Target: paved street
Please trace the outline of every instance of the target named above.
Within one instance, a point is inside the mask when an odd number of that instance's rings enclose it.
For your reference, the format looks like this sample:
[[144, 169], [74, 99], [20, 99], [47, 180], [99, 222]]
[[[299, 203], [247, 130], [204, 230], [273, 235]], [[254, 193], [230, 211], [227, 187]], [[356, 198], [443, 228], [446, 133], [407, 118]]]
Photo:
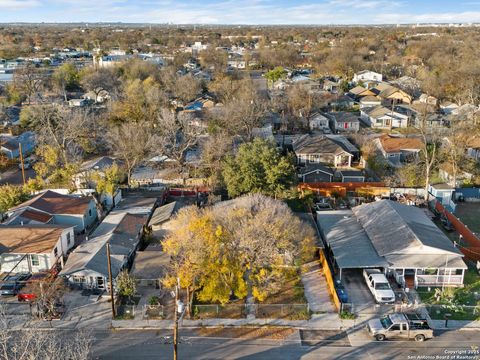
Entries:
[[[423, 356], [443, 356], [449, 351], [472, 351], [472, 346], [479, 344], [480, 332], [474, 331], [452, 331], [440, 333], [435, 338], [424, 343], [417, 343], [410, 341], [388, 341], [383, 343], [373, 342], [362, 331], [346, 334], [341, 332], [319, 331], [308, 335], [308, 342], [300, 342], [300, 334], [297, 330], [294, 335], [282, 340], [237, 338], [223, 337], [220, 333], [213, 337], [198, 337], [195, 330], [181, 329], [180, 335], [183, 342], [179, 345], [179, 359], [376, 359], [408, 359], [410, 355], [419, 360]], [[93, 353], [94, 359], [173, 359], [172, 350], [173, 346], [165, 336], [170, 336], [171, 332], [163, 331], [130, 331], [100, 332], [94, 333], [97, 339], [94, 344]], [[470, 356], [463, 359], [477, 359], [480, 357]]]
[[[16, 166], [0, 173], [0, 184], [4, 184], [21, 185], [23, 184], [23, 181], [21, 169], [20, 169]], [[34, 170], [31, 168], [25, 170], [25, 178], [27, 182], [30, 178], [35, 178], [36, 174]]]

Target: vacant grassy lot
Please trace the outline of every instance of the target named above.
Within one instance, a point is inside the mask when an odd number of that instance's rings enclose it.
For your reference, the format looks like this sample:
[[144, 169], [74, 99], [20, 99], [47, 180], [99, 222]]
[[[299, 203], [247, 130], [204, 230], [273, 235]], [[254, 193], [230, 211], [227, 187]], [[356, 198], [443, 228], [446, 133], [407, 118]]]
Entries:
[[455, 215], [470, 229], [475, 233], [480, 234], [480, 203], [459, 203], [456, 208]]

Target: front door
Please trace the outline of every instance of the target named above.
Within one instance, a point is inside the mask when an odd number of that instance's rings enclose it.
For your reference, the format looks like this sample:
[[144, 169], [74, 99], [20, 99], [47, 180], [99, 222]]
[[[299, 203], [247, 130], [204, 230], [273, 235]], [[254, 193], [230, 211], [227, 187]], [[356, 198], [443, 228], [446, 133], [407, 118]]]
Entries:
[[104, 279], [103, 277], [97, 277], [97, 286], [99, 289], [103, 289], [105, 288]]

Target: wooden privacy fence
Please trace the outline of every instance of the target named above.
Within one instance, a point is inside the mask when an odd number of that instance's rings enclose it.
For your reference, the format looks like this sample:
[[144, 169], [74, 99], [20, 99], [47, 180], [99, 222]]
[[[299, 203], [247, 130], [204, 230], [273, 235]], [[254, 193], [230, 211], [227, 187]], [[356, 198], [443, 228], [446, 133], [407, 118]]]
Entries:
[[435, 210], [439, 212], [439, 213], [443, 213], [458, 233], [462, 236], [462, 240], [466, 242], [469, 246], [468, 248], [460, 247], [460, 249], [465, 256], [469, 259], [475, 261], [480, 261], [480, 239], [462, 222], [455, 216], [451, 213], [438, 201], [434, 199], [435, 203]]
[[335, 286], [333, 275], [328, 262], [325, 256], [323, 248], [319, 250], [320, 260], [320, 264], [322, 267], [323, 271], [329, 291], [332, 298], [337, 311], [340, 311], [341, 304], [336, 291]]

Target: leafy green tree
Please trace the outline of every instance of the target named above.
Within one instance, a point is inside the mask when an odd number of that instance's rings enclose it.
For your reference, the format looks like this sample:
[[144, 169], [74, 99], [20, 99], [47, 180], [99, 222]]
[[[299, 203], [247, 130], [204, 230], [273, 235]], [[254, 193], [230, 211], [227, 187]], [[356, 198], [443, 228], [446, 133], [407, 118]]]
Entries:
[[282, 156], [273, 142], [262, 140], [257, 138], [251, 143], [242, 144], [236, 156], [228, 156], [223, 165], [222, 173], [227, 189], [229, 196], [234, 197], [248, 193], [260, 193], [276, 197], [280, 195], [290, 188], [294, 184], [295, 169], [293, 163], [293, 159], [289, 156]]
[[119, 168], [117, 164], [113, 164], [113, 165], [105, 170], [103, 174], [98, 172], [92, 175], [92, 180], [96, 181], [96, 191], [100, 194], [105, 193], [113, 196], [118, 186], [122, 181], [125, 177], [124, 172]]
[[69, 63], [64, 63], [59, 67], [55, 70], [52, 76], [53, 83], [56, 89], [59, 90], [64, 97], [64, 100], [67, 101], [67, 91], [75, 89], [79, 84], [79, 73], [77, 69], [73, 64]]
[[0, 212], [5, 212], [9, 209], [25, 201], [29, 198], [29, 194], [20, 186], [16, 186], [7, 184], [0, 186]]
[[270, 84], [273, 84], [279, 80], [286, 77], [287, 76], [287, 72], [283, 67], [279, 66], [280, 67], [275, 67], [274, 69], [270, 71], [265, 74], [265, 78], [269, 81]]
[[116, 280], [116, 288], [120, 296], [125, 298], [130, 299], [135, 295], [136, 291], [136, 285], [135, 278], [134, 278], [125, 270], [123, 270], [118, 276]]
[[262, 195], [257, 194], [242, 197], [226, 203], [200, 210], [194, 207], [182, 209], [172, 223], [171, 233], [163, 243], [165, 252], [172, 257], [170, 272], [164, 282], [166, 286], [173, 286], [179, 277], [181, 286], [186, 289], [190, 305], [196, 291], [199, 301], [227, 303], [233, 296], [239, 298], [252, 297], [262, 301], [279, 290], [288, 277], [287, 269], [310, 260], [314, 250], [314, 236], [313, 229], [307, 226], [291, 212], [285, 203]]

